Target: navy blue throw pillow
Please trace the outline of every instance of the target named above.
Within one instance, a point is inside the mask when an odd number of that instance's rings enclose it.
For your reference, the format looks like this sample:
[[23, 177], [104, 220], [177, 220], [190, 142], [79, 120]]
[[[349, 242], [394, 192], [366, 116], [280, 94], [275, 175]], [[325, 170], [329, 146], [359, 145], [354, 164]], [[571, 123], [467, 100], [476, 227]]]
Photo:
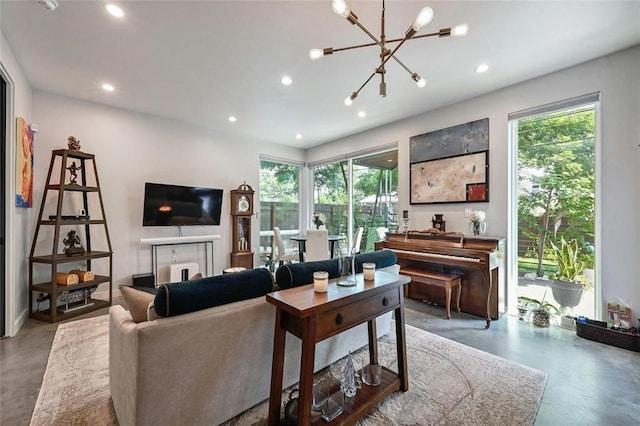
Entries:
[[308, 262], [304, 262], [285, 265], [277, 269], [276, 276], [276, 281], [280, 289], [290, 288], [313, 283], [313, 272], [320, 271], [327, 271], [329, 274], [329, 279], [333, 279], [339, 277], [338, 259], [327, 260]]
[[368, 253], [356, 255], [355, 261], [356, 267], [356, 273], [361, 273], [363, 269], [362, 266], [365, 263], [375, 263], [377, 269], [379, 269], [394, 265], [397, 263], [397, 256], [393, 251], [386, 249], [381, 250]]
[[159, 287], [155, 298], [154, 307], [157, 314], [164, 317], [174, 316], [205, 309], [238, 301], [245, 300], [265, 295], [273, 290], [273, 278], [270, 272], [264, 268], [258, 268], [240, 272], [203, 278], [186, 282], [165, 284]]

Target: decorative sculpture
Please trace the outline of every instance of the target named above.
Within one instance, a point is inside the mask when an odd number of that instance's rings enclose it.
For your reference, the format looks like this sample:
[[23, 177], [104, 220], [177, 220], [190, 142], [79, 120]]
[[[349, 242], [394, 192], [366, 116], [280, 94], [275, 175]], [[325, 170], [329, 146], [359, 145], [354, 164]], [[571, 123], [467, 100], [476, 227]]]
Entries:
[[85, 253], [85, 250], [81, 243], [81, 241], [79, 237], [74, 230], [68, 231], [67, 237], [63, 241], [65, 248], [64, 252], [66, 256], [70, 256], [81, 255]]
[[82, 166], [77, 166], [74, 160], [71, 165], [69, 167], [65, 168], [70, 171], [71, 176], [70, 180], [70, 184], [77, 184], [77, 172], [82, 169]]
[[80, 143], [79, 139], [78, 141], [74, 136], [69, 136], [67, 140], [68, 140], [68, 148], [73, 151], [79, 151], [81, 147]]
[[345, 396], [349, 398], [352, 398], [356, 396], [357, 389], [356, 374], [351, 352], [349, 351], [347, 362], [344, 370], [344, 374], [342, 382], [342, 386]]

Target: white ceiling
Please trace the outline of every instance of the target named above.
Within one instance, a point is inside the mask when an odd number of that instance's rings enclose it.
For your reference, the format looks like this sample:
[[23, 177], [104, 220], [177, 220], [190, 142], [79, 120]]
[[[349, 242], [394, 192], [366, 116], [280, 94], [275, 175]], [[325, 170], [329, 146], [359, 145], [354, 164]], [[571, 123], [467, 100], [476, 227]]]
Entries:
[[[386, 1], [386, 38], [402, 37], [422, 6], [433, 7], [435, 18], [421, 33], [432, 32], [464, 22], [471, 26], [466, 38], [427, 38], [409, 41], [398, 50], [398, 58], [428, 81], [426, 88], [418, 89], [407, 72], [392, 60], [387, 65], [388, 97], [379, 99], [377, 76], [364, 89], [351, 107], [344, 106], [343, 99], [358, 88], [378, 65], [379, 48], [372, 47], [342, 52], [312, 62], [308, 57], [309, 48], [343, 47], [371, 41], [361, 30], [332, 12], [330, 1], [120, 1], [126, 16], [119, 21], [106, 13], [101, 1], [60, 1], [56, 11], [48, 11], [34, 0], [0, 1], [1, 28], [32, 88], [196, 124], [240, 139], [277, 143], [306, 148], [489, 92], [640, 43], [640, 2], [522, 1]], [[379, 36], [381, 1], [348, 1], [352, 10], [371, 32]], [[476, 74], [473, 69], [484, 61], [492, 67], [484, 74]], [[284, 73], [290, 75], [295, 82], [286, 88], [279, 82]], [[116, 91], [108, 94], [99, 87], [104, 81], [114, 84]], [[227, 121], [229, 115], [237, 115], [237, 123]], [[361, 109], [368, 113], [364, 119], [356, 115]], [[303, 139], [295, 140], [296, 133], [303, 134]]]

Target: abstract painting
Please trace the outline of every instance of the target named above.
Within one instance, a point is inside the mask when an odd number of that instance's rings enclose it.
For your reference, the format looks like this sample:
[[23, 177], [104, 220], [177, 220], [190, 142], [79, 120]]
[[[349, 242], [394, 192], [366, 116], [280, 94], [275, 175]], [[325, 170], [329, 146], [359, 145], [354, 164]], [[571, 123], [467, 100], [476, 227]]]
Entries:
[[489, 202], [489, 185], [488, 181], [489, 171], [489, 119], [480, 120], [416, 136], [410, 137], [410, 204], [477, 202]]

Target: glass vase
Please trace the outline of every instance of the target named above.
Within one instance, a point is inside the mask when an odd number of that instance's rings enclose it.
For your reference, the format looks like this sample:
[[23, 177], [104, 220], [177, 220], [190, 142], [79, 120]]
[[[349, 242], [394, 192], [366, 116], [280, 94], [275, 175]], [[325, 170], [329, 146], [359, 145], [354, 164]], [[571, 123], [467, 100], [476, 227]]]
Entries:
[[478, 236], [486, 233], [486, 229], [487, 227], [486, 222], [475, 221], [471, 221], [470, 223], [469, 221], [469, 227], [470, 231], [474, 236]]
[[339, 279], [337, 284], [341, 286], [355, 286], [357, 283], [355, 276], [355, 250], [350, 251], [346, 245], [345, 247], [340, 247], [339, 251], [340, 251], [338, 267], [339, 267]]

